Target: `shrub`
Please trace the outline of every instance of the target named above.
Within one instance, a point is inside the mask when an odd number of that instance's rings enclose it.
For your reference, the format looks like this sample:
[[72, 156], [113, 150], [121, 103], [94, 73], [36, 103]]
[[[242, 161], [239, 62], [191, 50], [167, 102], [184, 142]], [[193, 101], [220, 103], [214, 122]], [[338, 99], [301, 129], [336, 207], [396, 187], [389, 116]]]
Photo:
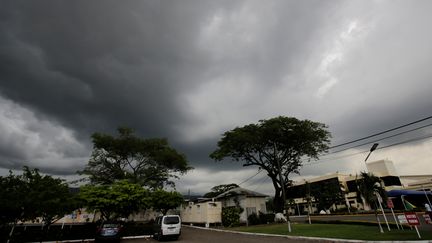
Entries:
[[261, 223], [259, 218], [257, 214], [255, 213], [253, 213], [249, 215], [247, 221], [248, 219], [248, 224], [251, 225], [257, 225]]
[[243, 211], [243, 209], [239, 207], [227, 207], [222, 209], [222, 222], [223, 226], [228, 227], [240, 226], [240, 215]]
[[261, 212], [259, 212], [259, 220], [261, 224], [274, 223], [275, 214], [269, 213], [271, 214], [265, 214]]

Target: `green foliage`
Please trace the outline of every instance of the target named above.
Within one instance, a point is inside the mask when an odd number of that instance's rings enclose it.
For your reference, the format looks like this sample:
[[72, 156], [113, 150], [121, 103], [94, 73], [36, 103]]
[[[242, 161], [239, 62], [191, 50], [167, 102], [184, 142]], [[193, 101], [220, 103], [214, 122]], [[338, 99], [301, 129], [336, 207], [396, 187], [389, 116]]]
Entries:
[[248, 224], [251, 225], [256, 225], [260, 224], [260, 219], [256, 213], [253, 213], [249, 215], [247, 219], [248, 220]]
[[[227, 157], [231, 158], [235, 161], [244, 163], [244, 167], [254, 165], [267, 171], [268, 176], [272, 179], [273, 184], [275, 188], [275, 211], [281, 212], [283, 207], [282, 192], [282, 187], [287, 188], [291, 183], [289, 177], [291, 173], [298, 173], [304, 157], [316, 159], [320, 153], [327, 150], [331, 135], [326, 129], [327, 128], [324, 124], [307, 120], [301, 120], [291, 117], [284, 117], [281, 116], [267, 120], [262, 120], [257, 124], [251, 124], [225, 132], [218, 144], [217, 150], [210, 154], [211, 158], [220, 161]], [[279, 170], [282, 174], [282, 181], [279, 177]]]
[[21, 176], [13, 175], [11, 171], [8, 176], [4, 177], [0, 177], [0, 225], [2, 225], [18, 221], [19, 220], [24, 220], [26, 215], [24, 215], [24, 209], [26, 206], [26, 200], [24, 200], [28, 191], [28, 185], [23, 181]]
[[166, 214], [168, 210], [173, 209], [174, 209], [179, 206], [184, 202], [183, 196], [179, 193], [175, 191], [169, 192], [162, 190], [157, 190], [151, 193], [151, 204], [153, 208], [154, 209], [161, 212], [164, 216]]
[[131, 183], [125, 180], [115, 182], [111, 185], [90, 185], [82, 186], [80, 190], [80, 197], [86, 207], [91, 210], [96, 210], [100, 212], [103, 219], [110, 220], [122, 217], [127, 218], [129, 215], [142, 209], [149, 208], [150, 204], [149, 192], [140, 185]]
[[226, 207], [222, 209], [222, 223], [224, 227], [232, 227], [239, 226], [240, 224], [240, 215], [243, 211], [243, 209], [242, 208], [233, 206], [234, 207]]
[[212, 187], [210, 192], [207, 193], [203, 196], [206, 198], [213, 198], [223, 193], [232, 189], [240, 187], [237, 184], [233, 183], [229, 184], [224, 184]]
[[328, 210], [333, 204], [337, 204], [341, 202], [344, 198], [344, 195], [341, 189], [341, 186], [337, 180], [326, 180], [319, 183], [314, 183], [312, 188], [311, 189], [311, 194], [315, 200], [318, 204], [318, 209], [321, 210]]
[[69, 191], [68, 186], [60, 179], [52, 177], [48, 175], [41, 175], [37, 169], [32, 169], [24, 166], [22, 175], [15, 175], [11, 172], [7, 177], [0, 177], [0, 219], [3, 224], [16, 222], [19, 220], [33, 220], [40, 216], [45, 225], [49, 225], [73, 210], [78, 207], [77, 202]]
[[387, 196], [384, 188], [381, 184], [382, 182], [380, 178], [376, 176], [371, 173], [363, 172], [361, 172], [361, 178], [356, 180], [357, 185], [358, 187], [359, 195], [363, 197], [367, 204], [368, 203], [371, 207], [376, 209], [376, 203], [378, 199], [377, 194], [379, 194], [383, 200], [383, 201], [387, 201]]
[[80, 174], [84, 174], [89, 176], [92, 183], [109, 185], [118, 180], [129, 180], [130, 182], [151, 188], [161, 188], [165, 185], [174, 185], [170, 178], [176, 177], [174, 173], [184, 173], [193, 168], [189, 167], [185, 155], [178, 152], [169, 145], [167, 139], [152, 138], [154, 139], [143, 139], [134, 135], [132, 129], [128, 128], [118, 128], [118, 137], [100, 133], [95, 133], [92, 135], [93, 145], [93, 152], [88, 164], [83, 171], [79, 171]]
[[24, 167], [23, 179], [28, 186], [28, 192], [25, 199], [29, 201], [25, 208], [25, 213], [28, 218], [42, 217], [42, 219], [45, 225], [49, 225], [61, 218], [67, 213], [68, 213], [79, 207], [78, 203], [74, 196], [69, 191], [68, 185], [61, 179], [52, 177], [48, 175], [40, 175], [37, 169], [30, 170], [28, 167]]
[[261, 212], [259, 212], [259, 218], [260, 224], [265, 224], [272, 223], [274, 222], [275, 214], [271, 213], [265, 214]]

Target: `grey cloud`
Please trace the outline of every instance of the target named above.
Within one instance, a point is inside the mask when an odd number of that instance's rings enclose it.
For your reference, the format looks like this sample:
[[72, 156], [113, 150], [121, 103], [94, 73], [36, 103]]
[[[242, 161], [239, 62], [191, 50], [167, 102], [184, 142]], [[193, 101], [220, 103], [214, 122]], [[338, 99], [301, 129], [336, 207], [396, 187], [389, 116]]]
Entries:
[[[431, 3], [427, 1], [406, 2], [322, 1], [105, 1], [39, 1], [35, 2], [13, 1], [1, 1], [0, 18], [0, 95], [2, 103], [14, 102], [20, 107], [10, 112], [17, 114], [31, 113], [31, 119], [18, 115], [20, 126], [8, 139], [0, 139], [0, 167], [15, 167], [22, 161], [33, 158], [32, 163], [55, 173], [73, 174], [85, 161], [91, 150], [90, 134], [97, 131], [114, 133], [117, 126], [127, 125], [136, 129], [138, 134], [144, 137], [167, 137], [176, 148], [185, 153], [196, 169], [223, 170], [238, 170], [242, 168], [240, 163], [217, 163], [210, 160], [207, 155], [216, 148], [217, 141], [225, 130], [278, 115], [295, 116], [327, 123], [334, 136], [333, 144], [345, 142], [431, 115], [430, 58], [432, 35], [429, 29]], [[302, 175], [310, 175], [337, 168], [349, 170], [351, 164], [344, 166], [330, 164], [326, 169], [317, 165], [311, 169], [303, 168]], [[28, 134], [38, 134], [41, 139], [30, 149], [23, 150], [21, 145], [29, 139]], [[68, 131], [68, 141], [55, 139], [58, 133]], [[8, 118], [3, 117], [0, 123], [0, 130], [7, 131]], [[43, 144], [52, 146], [45, 151]]]

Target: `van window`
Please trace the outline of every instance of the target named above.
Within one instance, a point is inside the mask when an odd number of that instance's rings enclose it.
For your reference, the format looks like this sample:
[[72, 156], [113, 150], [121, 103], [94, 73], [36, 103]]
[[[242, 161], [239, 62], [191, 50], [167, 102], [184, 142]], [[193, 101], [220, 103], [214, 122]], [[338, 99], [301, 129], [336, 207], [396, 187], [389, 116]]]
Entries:
[[167, 224], [178, 224], [179, 222], [179, 217], [165, 217], [164, 220], [164, 222], [162, 223]]

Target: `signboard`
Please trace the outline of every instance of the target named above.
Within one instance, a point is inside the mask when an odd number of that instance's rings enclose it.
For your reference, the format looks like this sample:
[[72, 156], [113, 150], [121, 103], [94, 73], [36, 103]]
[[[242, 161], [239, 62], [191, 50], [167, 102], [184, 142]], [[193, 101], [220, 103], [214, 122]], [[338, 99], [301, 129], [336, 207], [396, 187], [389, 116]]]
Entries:
[[426, 223], [428, 224], [432, 224], [431, 214], [432, 214], [431, 212], [425, 212], [427, 213], [423, 214], [423, 217]]
[[392, 199], [388, 199], [387, 202], [387, 207], [392, 209], [393, 207], [394, 209], [394, 203], [393, 205]]
[[406, 215], [398, 215], [398, 219], [400, 224], [408, 224], [408, 222], [405, 216]]
[[420, 225], [420, 223], [419, 219], [416, 214], [415, 212], [405, 212], [404, 215], [405, 213], [406, 221], [407, 219], [409, 225]]

